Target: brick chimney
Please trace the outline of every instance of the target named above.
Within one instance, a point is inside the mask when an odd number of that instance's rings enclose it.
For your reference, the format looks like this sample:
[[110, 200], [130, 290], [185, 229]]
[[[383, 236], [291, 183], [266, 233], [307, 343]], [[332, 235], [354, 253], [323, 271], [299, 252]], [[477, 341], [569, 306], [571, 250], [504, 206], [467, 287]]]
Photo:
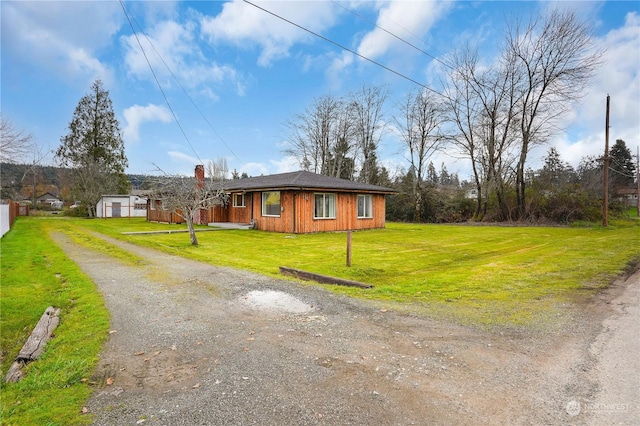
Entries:
[[[205, 187], [205, 173], [203, 165], [196, 165], [195, 170], [195, 183], [197, 188], [201, 189]], [[195, 224], [207, 224], [207, 209], [200, 209], [197, 213], [196, 211], [193, 219]]]
[[205, 184], [205, 175], [204, 166], [202, 165], [196, 165], [195, 169], [195, 173], [196, 187], [202, 189], [200, 188], [204, 188]]

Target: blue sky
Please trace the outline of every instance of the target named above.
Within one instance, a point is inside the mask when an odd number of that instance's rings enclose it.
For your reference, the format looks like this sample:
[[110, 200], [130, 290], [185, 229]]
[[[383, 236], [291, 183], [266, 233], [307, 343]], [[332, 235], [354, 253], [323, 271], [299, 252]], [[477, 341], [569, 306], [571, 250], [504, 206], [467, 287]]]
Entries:
[[[153, 173], [157, 165], [166, 172], [192, 174], [194, 164], [226, 157], [229, 168], [255, 175], [298, 170], [296, 163], [285, 155], [286, 122], [309, 107], [314, 98], [325, 95], [343, 96], [366, 85], [386, 85], [390, 94], [384, 110], [389, 124], [382, 139], [380, 158], [391, 170], [407, 166], [400, 141], [391, 126], [391, 116], [397, 113], [396, 103], [416, 85], [242, 1], [217, 2], [127, 1], [123, 2], [165, 95], [159, 90], [120, 3], [116, 1], [1, 1], [1, 73], [0, 104], [3, 117], [32, 135], [43, 149], [56, 150], [81, 97], [87, 93], [94, 79], [100, 78], [109, 92], [124, 136], [129, 173]], [[600, 155], [604, 149], [605, 95], [611, 94], [610, 143], [623, 138], [634, 155], [640, 142], [640, 5], [637, 1], [544, 2], [420, 1], [279, 1], [256, 4], [439, 91], [439, 74], [432, 58], [410, 47], [377, 28], [375, 24], [399, 36], [439, 59], [469, 41], [479, 44], [485, 62], [489, 62], [504, 33], [505, 23], [554, 7], [569, 8], [591, 23], [595, 47], [607, 48], [604, 60], [585, 96], [566, 119], [566, 129], [555, 134], [548, 145], [532, 152], [530, 165], [536, 169], [549, 146], [555, 146], [565, 160], [576, 166], [584, 155]], [[469, 177], [468, 163], [439, 153], [432, 159], [438, 170], [444, 161], [449, 172], [458, 172], [462, 180]], [[173, 118], [170, 107], [177, 116], [186, 138]]]

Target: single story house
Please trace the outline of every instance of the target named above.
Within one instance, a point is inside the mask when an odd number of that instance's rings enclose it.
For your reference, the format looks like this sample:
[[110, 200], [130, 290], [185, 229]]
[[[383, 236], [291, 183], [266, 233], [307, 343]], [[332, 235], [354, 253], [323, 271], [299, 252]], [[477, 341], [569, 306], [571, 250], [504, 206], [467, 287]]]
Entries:
[[326, 176], [306, 171], [293, 172], [226, 181], [223, 187], [230, 197], [229, 203], [225, 206], [220, 205], [213, 208], [213, 222], [250, 223], [257, 229], [274, 232], [291, 233], [310, 233], [385, 228], [386, 195], [395, 194], [395, 190], [379, 186]]
[[[336, 178], [305, 171], [294, 172], [231, 180], [224, 182], [222, 187], [229, 196], [228, 203], [216, 205], [207, 210], [202, 210], [199, 218], [194, 218], [194, 223], [208, 223], [251, 224], [256, 229], [274, 232], [291, 233], [310, 233], [385, 228], [386, 196], [398, 192], [389, 188]], [[162, 199], [149, 199], [149, 207], [147, 213], [147, 220], [169, 223], [182, 223], [184, 219], [162, 208]], [[200, 176], [196, 167], [196, 177]]]
[[62, 201], [57, 197], [49, 192], [48, 192], [41, 195], [36, 198], [36, 204], [45, 204], [52, 205], [52, 203], [58, 203]]
[[615, 195], [621, 203], [628, 207], [639, 206], [638, 202], [639, 198], [638, 199], [639, 192], [637, 187], [626, 187], [624, 188], [618, 188]]
[[147, 200], [145, 197], [138, 195], [130, 194], [128, 195], [102, 195], [96, 206], [96, 217], [101, 218], [132, 217], [146, 217], [147, 213]]

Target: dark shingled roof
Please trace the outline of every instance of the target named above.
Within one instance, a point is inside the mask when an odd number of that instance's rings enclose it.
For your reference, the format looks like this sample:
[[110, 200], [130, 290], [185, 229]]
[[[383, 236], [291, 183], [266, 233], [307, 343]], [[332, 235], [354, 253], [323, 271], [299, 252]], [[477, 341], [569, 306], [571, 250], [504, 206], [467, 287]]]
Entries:
[[226, 191], [255, 191], [278, 190], [327, 190], [351, 192], [358, 191], [374, 193], [393, 194], [397, 192], [393, 189], [385, 187], [336, 178], [305, 171], [298, 171], [287, 173], [277, 174], [227, 181], [223, 186]]

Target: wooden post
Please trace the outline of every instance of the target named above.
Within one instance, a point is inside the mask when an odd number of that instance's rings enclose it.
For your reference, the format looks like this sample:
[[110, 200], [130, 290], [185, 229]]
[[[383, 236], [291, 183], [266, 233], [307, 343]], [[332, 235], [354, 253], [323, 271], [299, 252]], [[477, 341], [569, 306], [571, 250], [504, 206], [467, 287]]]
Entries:
[[607, 94], [606, 103], [605, 135], [604, 171], [604, 186], [603, 209], [603, 221], [602, 223], [604, 227], [608, 227], [608, 199], [609, 195], [608, 191], [609, 181], [609, 120], [610, 100], [610, 96]]
[[351, 267], [352, 253], [352, 231], [350, 230], [348, 231], [347, 232], [347, 244], [346, 261], [346, 265], [347, 267]]

